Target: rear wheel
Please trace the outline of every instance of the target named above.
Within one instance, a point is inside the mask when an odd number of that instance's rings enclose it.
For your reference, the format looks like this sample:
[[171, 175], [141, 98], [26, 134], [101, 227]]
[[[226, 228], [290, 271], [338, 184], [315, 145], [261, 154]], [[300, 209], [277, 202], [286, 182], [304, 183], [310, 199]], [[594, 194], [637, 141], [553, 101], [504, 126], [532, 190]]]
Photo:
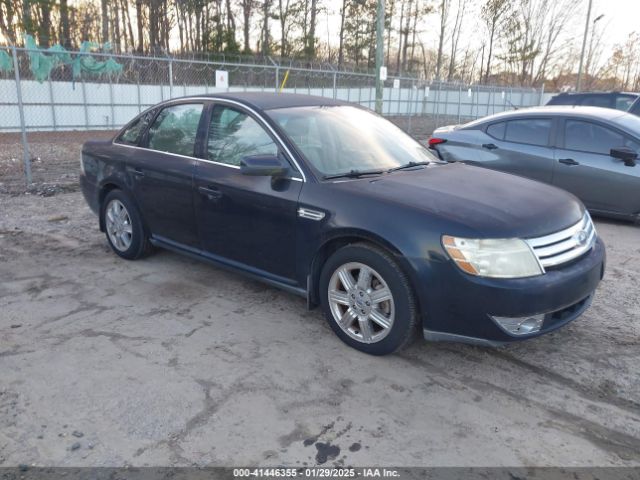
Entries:
[[323, 268], [320, 281], [321, 300], [325, 315], [335, 333], [347, 344], [369, 354], [382, 355], [394, 352], [404, 347], [414, 338], [418, 317], [413, 293], [406, 275], [387, 252], [367, 244], [355, 244], [340, 249], [329, 258]]
[[134, 203], [126, 193], [120, 190], [111, 190], [104, 199], [101, 210], [102, 220], [108, 242], [114, 252], [123, 258], [131, 260], [141, 258], [150, 252], [151, 248], [140, 214]]

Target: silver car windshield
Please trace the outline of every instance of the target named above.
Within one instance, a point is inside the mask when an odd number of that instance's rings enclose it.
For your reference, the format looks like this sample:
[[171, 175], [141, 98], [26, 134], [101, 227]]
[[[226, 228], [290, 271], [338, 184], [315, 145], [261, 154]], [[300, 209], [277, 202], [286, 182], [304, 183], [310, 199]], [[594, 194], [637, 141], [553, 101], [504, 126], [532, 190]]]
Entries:
[[414, 163], [418, 164], [437, 161], [436, 157], [426, 148], [389, 121], [360, 108], [348, 106], [338, 106], [324, 107], [315, 106], [274, 109], [266, 112], [284, 131], [313, 167], [323, 176], [331, 176], [359, 172], [385, 171]]
[[612, 123], [616, 123], [629, 130], [635, 135], [640, 135], [640, 117], [633, 114], [623, 114], [612, 119]]

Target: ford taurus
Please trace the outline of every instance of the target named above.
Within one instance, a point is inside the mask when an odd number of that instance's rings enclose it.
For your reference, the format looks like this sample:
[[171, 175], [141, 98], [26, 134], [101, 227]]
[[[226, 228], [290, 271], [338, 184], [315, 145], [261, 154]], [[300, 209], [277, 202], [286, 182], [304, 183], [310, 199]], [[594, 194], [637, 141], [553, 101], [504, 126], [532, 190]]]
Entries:
[[370, 354], [387, 354], [406, 346], [419, 330], [430, 340], [449, 340], [492, 345], [534, 337], [561, 327], [580, 315], [588, 307], [604, 272], [605, 248], [580, 200], [554, 187], [515, 176], [465, 165], [440, 162], [431, 152], [388, 121], [363, 108], [337, 100], [296, 95], [241, 93], [189, 97], [167, 101], [142, 112], [110, 141], [90, 141], [83, 145], [80, 182], [87, 202], [98, 215], [100, 227], [113, 251], [124, 259], [137, 259], [160, 247], [203, 259], [306, 297], [310, 308], [320, 304], [333, 330], [345, 343]]

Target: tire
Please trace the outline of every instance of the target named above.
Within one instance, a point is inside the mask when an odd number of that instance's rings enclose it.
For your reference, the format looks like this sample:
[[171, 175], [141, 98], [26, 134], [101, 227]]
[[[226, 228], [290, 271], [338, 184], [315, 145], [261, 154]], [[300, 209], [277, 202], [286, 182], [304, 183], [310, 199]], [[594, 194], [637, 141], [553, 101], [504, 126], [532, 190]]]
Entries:
[[[109, 245], [114, 252], [121, 257], [128, 260], [133, 260], [141, 258], [149, 254], [152, 249], [139, 211], [129, 195], [121, 190], [115, 189], [108, 193], [101, 205], [101, 219]], [[120, 219], [112, 221], [114, 217]]]
[[[360, 243], [346, 246], [335, 252], [324, 264], [320, 277], [320, 297], [325, 316], [331, 327], [341, 340], [352, 347], [366, 353], [374, 355], [386, 355], [397, 351], [409, 345], [416, 335], [418, 316], [414, 295], [408, 278], [388, 252], [366, 243]], [[361, 279], [362, 272], [366, 272]]]

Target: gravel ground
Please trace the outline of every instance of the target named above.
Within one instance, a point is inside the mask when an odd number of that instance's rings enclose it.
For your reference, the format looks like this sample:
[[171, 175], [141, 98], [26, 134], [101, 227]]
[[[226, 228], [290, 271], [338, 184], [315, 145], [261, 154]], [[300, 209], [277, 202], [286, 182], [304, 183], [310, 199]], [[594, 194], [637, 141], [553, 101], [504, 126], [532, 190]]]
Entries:
[[306, 312], [304, 300], [202, 263], [163, 250], [143, 261], [127, 262], [112, 254], [80, 194], [0, 196], [0, 466], [31, 464], [53, 466], [283, 465], [508, 466], [640, 466], [640, 301], [636, 292], [640, 276], [640, 228], [625, 224], [598, 220], [597, 226], [608, 247], [608, 271], [591, 308], [582, 317], [558, 332], [523, 343], [499, 348], [417, 342], [403, 353], [381, 358], [367, 356], [345, 346], [334, 335], [318, 311]]
[[31, 162], [32, 174], [34, 183], [28, 189], [25, 182], [23, 152], [20, 133], [0, 133], [0, 193], [22, 193], [28, 191], [45, 195], [49, 195], [62, 191], [70, 191], [77, 190], [77, 185], [79, 161], [82, 144], [87, 140], [98, 139], [107, 139], [113, 137], [114, 131], [67, 131], [63, 132], [29, 132], [27, 138]]

